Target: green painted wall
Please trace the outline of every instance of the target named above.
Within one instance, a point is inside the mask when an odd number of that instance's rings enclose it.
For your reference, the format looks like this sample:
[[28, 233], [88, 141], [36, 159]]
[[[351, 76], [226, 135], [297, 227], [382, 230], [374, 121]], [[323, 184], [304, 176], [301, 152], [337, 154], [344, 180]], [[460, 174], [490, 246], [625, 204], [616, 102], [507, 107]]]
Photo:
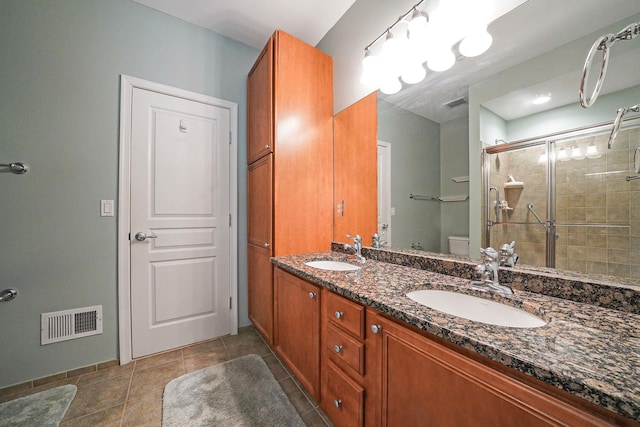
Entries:
[[[444, 165], [440, 169], [440, 194], [444, 196], [463, 196], [469, 194], [469, 182], [455, 183], [451, 178], [461, 176], [468, 176], [469, 172], [468, 140], [469, 130], [467, 116], [440, 124], [440, 165]], [[448, 236], [469, 236], [469, 201], [457, 202], [440, 202], [441, 223], [440, 244], [439, 252], [449, 253]]]
[[[117, 314], [116, 218], [99, 217], [99, 199], [117, 199], [120, 74], [124, 74], [236, 102], [239, 114], [238, 154], [239, 222], [239, 324], [247, 325], [246, 242], [246, 75], [259, 53], [256, 49], [127, 0], [1, 0], [0, 7], [0, 162], [24, 161], [33, 169], [26, 175], [0, 174], [0, 290], [13, 285], [21, 293], [15, 301], [0, 305], [1, 344], [0, 357], [0, 387], [118, 357]], [[103, 304], [104, 334], [40, 347], [40, 313]]]
[[391, 144], [391, 206], [395, 208], [396, 213], [391, 220], [392, 241], [390, 246], [409, 248], [412, 243], [421, 243], [426, 251], [440, 251], [440, 207], [438, 202], [408, 199], [410, 193], [423, 195], [438, 196], [440, 191], [440, 126], [436, 123], [378, 98], [378, 139]]

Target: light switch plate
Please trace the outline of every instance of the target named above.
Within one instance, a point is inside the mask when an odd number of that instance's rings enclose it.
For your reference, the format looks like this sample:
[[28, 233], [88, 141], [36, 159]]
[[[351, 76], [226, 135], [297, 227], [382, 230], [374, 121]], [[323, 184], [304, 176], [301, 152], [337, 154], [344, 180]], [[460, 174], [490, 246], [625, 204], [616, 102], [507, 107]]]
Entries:
[[112, 200], [101, 200], [100, 203], [101, 208], [100, 209], [100, 215], [103, 217], [113, 217], [114, 215], [114, 201]]

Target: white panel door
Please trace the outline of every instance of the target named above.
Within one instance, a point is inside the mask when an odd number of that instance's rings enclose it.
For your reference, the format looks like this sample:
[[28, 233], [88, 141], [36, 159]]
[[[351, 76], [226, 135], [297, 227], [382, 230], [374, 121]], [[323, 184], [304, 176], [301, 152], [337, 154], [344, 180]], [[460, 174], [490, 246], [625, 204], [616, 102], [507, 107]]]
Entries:
[[132, 357], [139, 357], [227, 334], [230, 328], [229, 261], [229, 111], [222, 108], [137, 88], [134, 92], [132, 105], [130, 233]]

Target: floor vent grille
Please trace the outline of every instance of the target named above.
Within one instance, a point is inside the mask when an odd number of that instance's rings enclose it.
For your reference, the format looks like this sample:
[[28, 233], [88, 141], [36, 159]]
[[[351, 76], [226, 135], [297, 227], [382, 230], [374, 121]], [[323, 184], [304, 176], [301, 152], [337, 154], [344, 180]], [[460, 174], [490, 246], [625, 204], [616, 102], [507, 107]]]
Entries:
[[102, 306], [97, 306], [66, 310], [41, 314], [41, 345], [44, 345], [53, 343], [102, 333]]

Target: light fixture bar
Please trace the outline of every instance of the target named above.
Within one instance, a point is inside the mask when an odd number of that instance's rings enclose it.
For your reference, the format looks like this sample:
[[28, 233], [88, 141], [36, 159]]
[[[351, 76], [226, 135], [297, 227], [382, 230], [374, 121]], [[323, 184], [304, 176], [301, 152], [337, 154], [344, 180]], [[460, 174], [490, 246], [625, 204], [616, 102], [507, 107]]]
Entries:
[[420, 0], [418, 3], [411, 7], [411, 9], [402, 15], [389, 27], [385, 30], [376, 38], [369, 44], [364, 48], [365, 52], [383, 37], [387, 35], [395, 26], [403, 20], [410, 14], [426, 0]]

